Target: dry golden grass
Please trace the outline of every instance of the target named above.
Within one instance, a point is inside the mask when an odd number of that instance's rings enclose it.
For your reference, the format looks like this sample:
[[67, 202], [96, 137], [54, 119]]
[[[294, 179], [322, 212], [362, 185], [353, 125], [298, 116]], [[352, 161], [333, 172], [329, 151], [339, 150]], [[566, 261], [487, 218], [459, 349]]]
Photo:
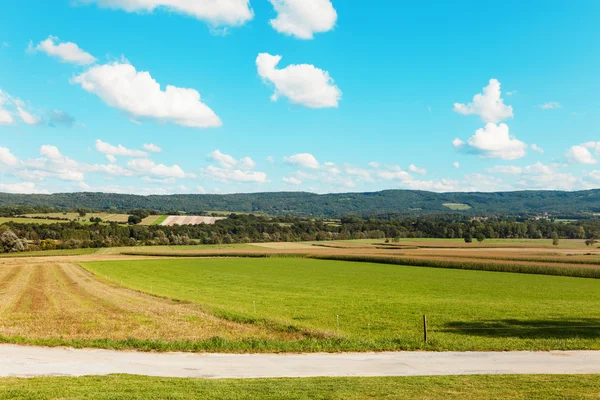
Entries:
[[294, 340], [303, 338], [301, 333], [285, 333], [258, 326], [227, 321], [206, 313], [197, 305], [176, 302], [125, 289], [114, 283], [102, 282], [80, 267], [69, 263], [31, 263], [20, 265], [16, 264], [0, 266], [0, 335], [7, 337], [23, 336], [32, 339], [97, 339], [126, 340], [130, 338], [141, 340], [181, 341], [199, 341], [217, 337], [228, 339], [250, 338], [255, 339]]

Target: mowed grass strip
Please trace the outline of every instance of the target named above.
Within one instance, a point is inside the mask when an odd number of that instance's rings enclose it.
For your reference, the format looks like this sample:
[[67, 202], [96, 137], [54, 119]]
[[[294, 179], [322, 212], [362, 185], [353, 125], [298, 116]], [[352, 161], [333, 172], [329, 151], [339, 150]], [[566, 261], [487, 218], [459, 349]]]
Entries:
[[75, 399], [146, 400], [161, 399], [184, 400], [200, 399], [229, 400], [282, 400], [333, 400], [402, 399], [425, 400], [440, 399], [461, 400], [505, 399], [542, 400], [597, 399], [600, 395], [600, 375], [590, 375], [454, 376], [426, 377], [337, 378], [222, 380], [178, 379], [118, 375], [104, 377], [85, 377], [79, 378], [57, 377], [24, 379], [12, 378], [0, 379], [0, 399], [46, 400], [51, 399]]
[[[167, 351], [212, 350], [220, 348], [225, 350], [242, 351], [258, 346], [265, 340], [276, 342], [302, 339], [307, 337], [301, 333], [276, 330], [224, 320], [206, 313], [198, 305], [176, 302], [125, 289], [113, 283], [103, 283], [81, 267], [70, 264], [39, 263], [0, 267], [0, 342], [13, 343], [85, 347], [130, 348]], [[243, 343], [239, 341], [240, 336], [245, 339]]]
[[[147, 292], [151, 286], [154, 294], [204, 305], [214, 314], [232, 320], [253, 323], [271, 321], [276, 324], [329, 333], [340, 339], [322, 339], [319, 346], [298, 343], [300, 351], [347, 351], [423, 349], [436, 350], [539, 350], [562, 349], [600, 349], [600, 280], [494, 272], [413, 267], [372, 263], [290, 258], [244, 258], [216, 259], [206, 258], [86, 263], [85, 267], [99, 276], [109, 275], [129, 288]], [[429, 344], [422, 343], [422, 315], [427, 315], [430, 326]], [[280, 342], [270, 345], [272, 351], [282, 350]]]

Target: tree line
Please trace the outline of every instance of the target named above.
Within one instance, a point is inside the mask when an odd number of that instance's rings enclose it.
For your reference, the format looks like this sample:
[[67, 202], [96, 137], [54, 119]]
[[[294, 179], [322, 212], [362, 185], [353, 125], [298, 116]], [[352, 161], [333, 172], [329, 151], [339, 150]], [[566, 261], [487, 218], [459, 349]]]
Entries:
[[315, 219], [296, 217], [272, 217], [232, 214], [229, 218], [218, 221], [213, 225], [157, 226], [126, 225], [115, 223], [99, 223], [84, 225], [76, 222], [39, 224], [10, 222], [4, 224], [0, 233], [3, 251], [43, 250], [134, 246], [222, 244], [268, 242], [324, 241], [328, 240], [426, 238], [460, 238], [466, 241], [500, 238], [505, 239], [588, 239], [592, 245], [600, 235], [600, 219], [584, 220], [564, 223], [548, 220], [528, 220], [492, 219], [484, 221], [466, 219], [454, 216], [431, 216], [385, 219], [345, 217], [340, 220]]

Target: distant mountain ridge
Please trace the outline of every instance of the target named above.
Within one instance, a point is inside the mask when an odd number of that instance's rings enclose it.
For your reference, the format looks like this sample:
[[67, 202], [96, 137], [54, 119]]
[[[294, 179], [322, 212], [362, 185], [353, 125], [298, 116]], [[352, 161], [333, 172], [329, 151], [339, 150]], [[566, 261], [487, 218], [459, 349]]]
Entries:
[[317, 194], [301, 192], [282, 192], [239, 194], [223, 194], [159, 195], [143, 196], [124, 194], [102, 193], [62, 193], [46, 195], [36, 194], [14, 194], [0, 193], [0, 206], [21, 206], [50, 207], [60, 209], [82, 208], [104, 210], [128, 210], [139, 208], [172, 212], [229, 211], [227, 212], [262, 213], [276, 216], [281, 215], [291, 215], [311, 217], [371, 216], [391, 214], [417, 215], [455, 212], [467, 215], [538, 215], [544, 213], [566, 216], [582, 216], [600, 212], [600, 190], [592, 190], [572, 192], [556, 191], [525, 191], [486, 193], [439, 193], [409, 190], [387, 190], [373, 193], [355, 193]]

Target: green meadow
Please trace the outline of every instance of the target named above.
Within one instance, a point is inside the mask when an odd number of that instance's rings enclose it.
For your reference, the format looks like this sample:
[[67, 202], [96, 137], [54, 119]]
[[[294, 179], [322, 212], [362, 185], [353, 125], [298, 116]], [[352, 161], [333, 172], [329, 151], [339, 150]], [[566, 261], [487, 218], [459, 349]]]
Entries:
[[506, 399], [541, 400], [597, 399], [600, 392], [600, 375], [581, 375], [465, 376], [358, 378], [265, 379], [225, 380], [179, 379], [116, 375], [105, 377], [87, 377], [77, 378], [57, 377], [24, 379], [8, 378], [0, 379], [0, 399], [43, 400], [57, 399], [142, 400], [168, 399], [173, 400], [210, 399], [219, 400], [282, 400], [333, 400], [402, 399], [425, 400], [437, 399], [458, 400]]
[[[231, 320], [266, 325], [275, 329], [297, 330], [311, 333], [313, 338], [309, 343], [286, 344], [281, 342], [263, 343], [258, 351], [348, 351], [422, 349], [439, 350], [519, 350], [582, 349], [600, 349], [600, 280], [568, 277], [480, 271], [413, 267], [381, 264], [295, 258], [205, 258], [132, 261], [88, 262], [83, 266], [98, 276], [129, 288], [200, 305], [208, 312]], [[428, 344], [423, 342], [423, 315], [427, 315], [429, 333]], [[251, 339], [240, 335], [240, 340]]]

